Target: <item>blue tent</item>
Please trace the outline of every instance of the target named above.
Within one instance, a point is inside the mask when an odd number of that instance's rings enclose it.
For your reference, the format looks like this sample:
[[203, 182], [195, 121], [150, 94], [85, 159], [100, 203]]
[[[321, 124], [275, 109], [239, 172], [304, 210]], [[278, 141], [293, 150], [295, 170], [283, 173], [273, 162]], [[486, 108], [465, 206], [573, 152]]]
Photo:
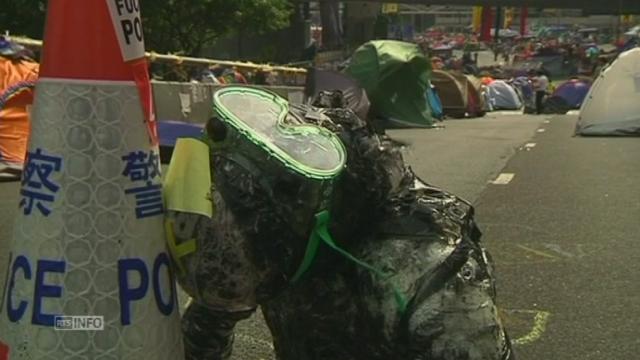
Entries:
[[583, 80], [573, 79], [558, 86], [552, 96], [557, 96], [563, 98], [571, 108], [576, 109], [580, 108], [590, 89], [591, 83]]
[[431, 113], [434, 118], [442, 120], [444, 116], [443, 108], [442, 105], [441, 100], [439, 96], [435, 90], [435, 86], [431, 85], [427, 88], [426, 95], [429, 107], [431, 109]]

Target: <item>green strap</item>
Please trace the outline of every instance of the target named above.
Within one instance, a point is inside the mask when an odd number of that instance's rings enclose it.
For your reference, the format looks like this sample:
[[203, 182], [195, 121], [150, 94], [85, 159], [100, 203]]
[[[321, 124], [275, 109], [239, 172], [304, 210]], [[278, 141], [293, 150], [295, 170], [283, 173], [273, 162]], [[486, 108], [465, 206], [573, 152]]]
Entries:
[[[365, 262], [355, 257], [348, 252], [337, 245], [329, 233], [328, 226], [330, 215], [328, 211], [324, 210], [315, 215], [316, 221], [315, 225], [310, 237], [302, 263], [291, 280], [292, 283], [296, 283], [309, 268], [312, 264], [316, 256], [319, 245], [322, 241], [331, 248], [349, 260], [366, 269], [383, 280], [389, 279], [389, 275]], [[395, 299], [399, 312], [403, 314], [408, 304], [406, 298], [398, 288], [392, 284]]]

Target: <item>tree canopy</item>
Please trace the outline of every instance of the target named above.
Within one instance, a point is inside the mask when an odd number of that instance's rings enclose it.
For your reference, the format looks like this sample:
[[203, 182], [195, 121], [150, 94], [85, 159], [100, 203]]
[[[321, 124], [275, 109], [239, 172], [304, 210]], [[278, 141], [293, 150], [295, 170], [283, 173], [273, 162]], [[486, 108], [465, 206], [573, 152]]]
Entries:
[[291, 7], [288, 0], [188, 0], [141, 0], [143, 23], [147, 48], [159, 52], [181, 51], [188, 55], [198, 55], [201, 51], [203, 46], [222, 36], [226, 35], [235, 30], [240, 30], [246, 33], [258, 33], [285, 28], [288, 24], [291, 11]]
[[[140, 0], [147, 49], [159, 52], [180, 52], [186, 55], [199, 56], [203, 46], [236, 30], [240, 30], [245, 33], [259, 33], [281, 29], [288, 25], [292, 8], [288, 0]], [[23, 35], [34, 38], [41, 39], [43, 35], [46, 0], [3, 0], [0, 15], [1, 31], [9, 30], [13, 35]]]
[[0, 7], [0, 31], [3, 33], [8, 30], [11, 34], [28, 36], [32, 38], [41, 39], [43, 35], [45, 18], [45, 0], [1, 0]]

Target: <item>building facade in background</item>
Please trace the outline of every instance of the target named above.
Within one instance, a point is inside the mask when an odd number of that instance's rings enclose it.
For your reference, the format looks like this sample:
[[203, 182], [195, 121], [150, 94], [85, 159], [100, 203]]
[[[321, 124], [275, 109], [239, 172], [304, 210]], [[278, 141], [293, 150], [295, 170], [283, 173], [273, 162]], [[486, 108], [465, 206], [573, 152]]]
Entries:
[[[473, 11], [471, 6], [439, 6], [399, 4], [396, 23], [404, 26], [411, 25], [418, 33], [432, 27], [439, 27], [451, 32], [463, 32], [471, 29]], [[611, 15], [592, 15], [584, 14], [583, 10], [577, 9], [529, 9], [529, 15], [531, 27], [566, 25], [615, 30], [618, 26], [629, 28], [638, 22], [631, 16], [620, 17]], [[500, 26], [516, 29], [519, 27], [519, 8], [504, 8], [510, 12], [510, 17], [503, 15], [501, 19], [510, 18], [510, 24], [504, 23]]]

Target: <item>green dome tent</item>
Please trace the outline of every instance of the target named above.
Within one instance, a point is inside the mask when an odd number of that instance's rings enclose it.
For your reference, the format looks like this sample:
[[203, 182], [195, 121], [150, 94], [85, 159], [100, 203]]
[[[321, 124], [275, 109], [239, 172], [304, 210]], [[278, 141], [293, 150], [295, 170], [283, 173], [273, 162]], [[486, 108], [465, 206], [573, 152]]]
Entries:
[[426, 95], [429, 84], [431, 65], [427, 58], [423, 55], [419, 47], [415, 44], [398, 41], [383, 40], [368, 42], [356, 50], [352, 57], [349, 65], [345, 71], [359, 83], [365, 90], [370, 100], [373, 113], [387, 118], [393, 126], [406, 127], [433, 127], [433, 122]]

